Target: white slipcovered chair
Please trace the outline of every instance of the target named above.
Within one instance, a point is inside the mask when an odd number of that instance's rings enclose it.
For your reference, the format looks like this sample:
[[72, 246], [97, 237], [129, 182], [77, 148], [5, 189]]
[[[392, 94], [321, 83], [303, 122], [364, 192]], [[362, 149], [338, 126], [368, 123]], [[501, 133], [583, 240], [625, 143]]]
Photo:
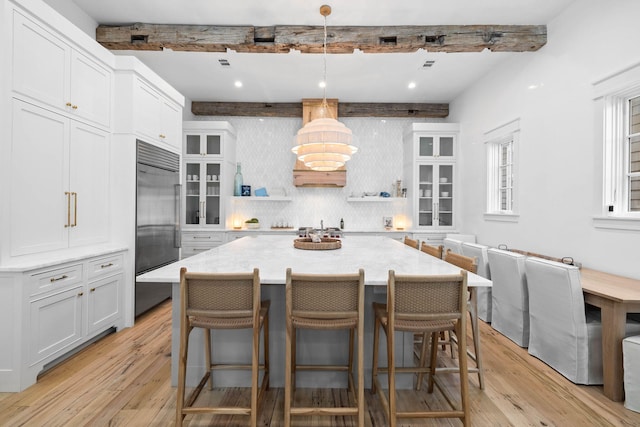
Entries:
[[455, 239], [450, 237], [446, 237], [443, 241], [443, 254], [446, 254], [449, 250], [454, 253], [462, 255], [462, 245], [463, 241]]
[[[603, 384], [602, 347], [602, 331], [599, 310], [593, 309], [585, 310], [585, 306], [578, 267], [534, 257], [528, 257], [525, 261], [526, 274], [529, 293], [530, 337], [528, 352], [546, 363], [571, 381], [578, 384]], [[626, 336], [640, 334], [640, 322], [627, 321]]]
[[625, 401], [624, 405], [626, 408], [636, 412], [640, 412], [640, 336], [634, 336], [623, 339], [623, 354], [624, 376]]
[[[487, 246], [474, 243], [464, 242], [461, 244], [462, 250], [462, 255], [477, 259], [477, 270], [476, 274], [487, 279], [491, 279], [490, 267], [489, 265], [487, 252], [489, 248]], [[476, 289], [478, 317], [484, 321], [490, 323], [492, 322], [492, 289], [489, 287], [480, 287]]]
[[492, 291], [492, 327], [522, 347], [529, 347], [529, 300], [527, 284], [525, 273], [525, 256], [517, 253], [492, 248], [487, 251], [489, 263], [491, 269]]

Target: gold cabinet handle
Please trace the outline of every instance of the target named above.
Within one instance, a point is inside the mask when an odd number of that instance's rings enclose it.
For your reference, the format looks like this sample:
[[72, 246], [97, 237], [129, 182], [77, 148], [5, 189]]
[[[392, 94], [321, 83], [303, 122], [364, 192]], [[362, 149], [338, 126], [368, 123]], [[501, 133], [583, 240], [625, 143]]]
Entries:
[[61, 280], [67, 279], [69, 277], [66, 275], [62, 275], [64, 276], [56, 277], [52, 277], [50, 280], [51, 283]]
[[73, 105], [69, 102], [68, 101], [65, 105], [68, 107], [71, 107]]
[[167, 137], [163, 134], [159, 134], [159, 137], [163, 139]]
[[84, 293], [83, 292], [79, 292], [77, 295], [78, 297], [79, 295], [79, 297], [84, 295]]
[[65, 196], [67, 197], [67, 223], [65, 224], [65, 228], [69, 227], [71, 224], [70, 225], [71, 220], [70, 218], [71, 212], [70, 205], [71, 203], [70, 192], [65, 192]]
[[110, 264], [106, 264], [99, 266], [102, 268], [107, 268], [113, 266], [113, 263], [108, 263]]
[[70, 226], [74, 227], [77, 226], [77, 208], [78, 196], [76, 192], [72, 192], [71, 195], [73, 195], [74, 199], [74, 221], [72, 225]]
[[76, 105], [72, 105], [72, 109], [76, 110], [77, 108], [78, 110], [78, 106]]
[[90, 292], [95, 292], [96, 288], [92, 288], [91, 287]]

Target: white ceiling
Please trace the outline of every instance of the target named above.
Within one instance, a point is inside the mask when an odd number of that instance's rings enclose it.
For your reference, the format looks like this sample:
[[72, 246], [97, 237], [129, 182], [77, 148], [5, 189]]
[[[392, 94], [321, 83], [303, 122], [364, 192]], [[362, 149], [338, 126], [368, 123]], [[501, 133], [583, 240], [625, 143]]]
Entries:
[[[546, 24], [575, 0], [442, 0], [438, 2], [426, 0], [244, 0], [237, 1], [205, 0], [177, 1], [173, 0], [61, 0], [74, 3], [99, 24], [162, 23], [212, 25], [323, 25], [323, 20], [318, 8], [325, 3], [332, 7], [332, 13], [327, 19], [327, 25], [377, 25]], [[317, 86], [323, 76], [322, 55], [297, 53], [279, 54], [215, 53], [120, 51], [114, 53], [135, 55], [189, 99], [197, 101], [283, 102], [296, 102], [303, 98], [322, 98], [323, 91]], [[505, 59], [514, 55], [531, 55], [536, 53], [494, 53], [486, 51], [479, 53], [431, 53], [422, 50], [408, 54], [369, 54], [327, 55], [327, 98], [337, 98], [342, 102], [450, 102], [471, 84]], [[223, 68], [217, 61], [222, 58], [227, 59], [232, 66]], [[423, 69], [422, 64], [427, 60], [436, 60], [431, 68]], [[241, 89], [234, 86], [235, 80], [243, 81]], [[406, 86], [415, 81], [416, 88], [411, 90]]]

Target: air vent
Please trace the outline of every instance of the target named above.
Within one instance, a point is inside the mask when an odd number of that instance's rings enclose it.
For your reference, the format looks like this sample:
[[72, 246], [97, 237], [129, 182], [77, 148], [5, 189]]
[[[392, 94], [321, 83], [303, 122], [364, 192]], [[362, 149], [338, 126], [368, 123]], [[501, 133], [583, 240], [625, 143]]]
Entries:
[[429, 68], [433, 66], [435, 62], [434, 60], [426, 60], [422, 66], [423, 69]]
[[397, 37], [395, 36], [389, 36], [385, 37], [379, 37], [379, 44], [384, 46], [387, 45], [397, 45]]
[[148, 35], [131, 35], [131, 44], [143, 44], [148, 43]]
[[221, 66], [226, 67], [230, 67], [230, 64], [228, 60], [226, 59], [219, 59], [218, 62], [219, 62]]

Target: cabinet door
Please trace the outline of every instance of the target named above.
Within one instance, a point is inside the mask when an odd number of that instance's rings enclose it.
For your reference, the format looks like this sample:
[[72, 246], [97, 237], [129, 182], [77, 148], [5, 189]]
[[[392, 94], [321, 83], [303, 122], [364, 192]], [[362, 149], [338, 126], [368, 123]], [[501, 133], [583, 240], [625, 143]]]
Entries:
[[111, 89], [112, 73], [90, 58], [74, 50], [71, 56], [71, 73], [70, 96], [71, 110], [80, 117], [96, 124], [104, 125], [108, 127], [110, 123], [111, 101]]
[[180, 107], [167, 99], [161, 98], [159, 122], [159, 139], [178, 149], [181, 149], [181, 144], [182, 112]]
[[82, 316], [83, 310], [83, 296], [82, 287], [78, 287], [30, 302], [30, 332], [27, 337], [29, 344], [29, 363], [34, 364], [56, 353], [61, 354], [64, 350], [83, 338], [83, 320]]
[[437, 198], [434, 198], [434, 164], [422, 164], [418, 166], [418, 179], [419, 179], [417, 192], [418, 202], [418, 226], [423, 227], [430, 227], [434, 225], [436, 202]]
[[455, 145], [454, 147], [455, 140], [453, 135], [422, 135], [418, 137], [418, 156], [421, 158], [447, 158], [452, 159], [455, 154]]
[[156, 141], [160, 139], [159, 123], [159, 119], [161, 111], [161, 99], [160, 94], [142, 81], [138, 81], [135, 90], [135, 113], [136, 117], [135, 122], [135, 129], [141, 134], [147, 137], [151, 141]]
[[10, 205], [11, 219], [11, 254], [15, 256], [64, 248], [68, 246], [68, 233], [67, 229], [70, 224], [70, 195], [64, 193], [69, 191], [69, 153], [68, 149], [69, 121], [62, 116], [14, 99], [13, 110], [11, 181], [11, 200]]
[[454, 203], [454, 172], [453, 174], [454, 168], [452, 164], [442, 164], [437, 166], [437, 175], [438, 179], [437, 186], [437, 210], [436, 214], [437, 225], [440, 227], [453, 227]]
[[220, 225], [222, 214], [221, 187], [221, 162], [186, 162], [184, 170], [184, 182], [186, 182], [185, 199], [185, 225]]
[[186, 133], [185, 138], [185, 150], [184, 152], [185, 156], [193, 156], [197, 155], [202, 156], [222, 156], [222, 140], [221, 135], [215, 134]]
[[64, 109], [69, 93], [69, 74], [70, 54], [71, 50], [69, 46], [34, 22], [28, 19], [16, 11], [13, 17], [13, 28], [12, 85], [14, 91], [38, 100], [59, 109]]
[[105, 329], [105, 328], [113, 326], [120, 315], [120, 291], [123, 278], [123, 274], [118, 275], [91, 282], [89, 283], [88, 300], [88, 333], [91, 334]]
[[70, 136], [70, 177], [69, 190], [72, 194], [71, 213], [71, 224], [69, 236], [69, 247], [106, 242], [109, 236], [109, 178], [110, 174], [109, 169], [109, 135], [99, 129], [72, 121]]

